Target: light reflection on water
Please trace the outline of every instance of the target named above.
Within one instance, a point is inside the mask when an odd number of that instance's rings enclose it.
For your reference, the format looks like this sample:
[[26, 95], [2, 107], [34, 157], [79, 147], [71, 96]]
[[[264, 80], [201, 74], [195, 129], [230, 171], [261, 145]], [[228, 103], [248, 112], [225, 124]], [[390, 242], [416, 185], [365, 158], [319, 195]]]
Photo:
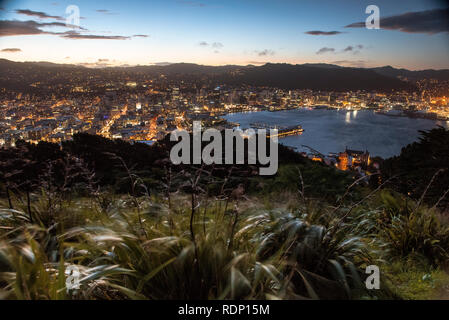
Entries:
[[417, 140], [419, 134], [418, 130], [428, 130], [438, 125], [449, 127], [449, 121], [437, 121], [426, 119], [388, 116], [365, 110], [351, 112], [325, 109], [315, 110], [300, 109], [274, 112], [267, 111], [242, 114], [238, 113], [225, 116], [227, 120], [239, 123], [242, 128], [248, 128], [251, 122], [266, 123], [270, 125], [288, 126], [301, 124], [305, 131], [299, 136], [290, 136], [280, 139], [280, 142], [286, 145], [295, 147], [300, 151], [309, 151], [301, 146], [307, 145], [325, 154], [342, 151], [347, 147], [353, 149], [363, 150], [368, 149], [372, 155], [386, 158], [400, 153], [402, 147]]

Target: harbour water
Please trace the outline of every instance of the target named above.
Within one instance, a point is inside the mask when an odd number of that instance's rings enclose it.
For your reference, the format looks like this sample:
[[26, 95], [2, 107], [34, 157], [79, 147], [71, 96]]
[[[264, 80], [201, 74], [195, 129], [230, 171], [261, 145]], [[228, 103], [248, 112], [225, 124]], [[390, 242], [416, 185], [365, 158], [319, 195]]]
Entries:
[[346, 147], [357, 150], [368, 150], [372, 156], [378, 156], [386, 158], [399, 154], [404, 146], [418, 140], [419, 134], [418, 130], [429, 130], [439, 125], [449, 129], [449, 122], [414, 118], [389, 116], [377, 113], [371, 110], [353, 111], [325, 109], [296, 109], [284, 111], [271, 112], [265, 111], [257, 112], [229, 114], [223, 117], [229, 121], [239, 123], [242, 129], [250, 127], [250, 123], [256, 122], [279, 126], [286, 126], [301, 125], [304, 131], [301, 135], [289, 136], [279, 139], [280, 143], [289, 146], [294, 147], [299, 151], [310, 151], [306, 148], [301, 145], [306, 145], [315, 149], [324, 154], [344, 151]]

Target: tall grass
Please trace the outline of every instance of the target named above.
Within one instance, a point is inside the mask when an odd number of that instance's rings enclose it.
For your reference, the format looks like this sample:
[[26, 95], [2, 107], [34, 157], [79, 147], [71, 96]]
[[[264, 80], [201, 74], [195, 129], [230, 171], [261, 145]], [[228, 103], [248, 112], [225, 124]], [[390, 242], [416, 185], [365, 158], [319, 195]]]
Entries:
[[[210, 196], [207, 187], [211, 175], [200, 169], [185, 175], [181, 191], [168, 190], [161, 196], [151, 193], [129, 168], [127, 180], [132, 186], [130, 194], [118, 196], [99, 190], [84, 198], [57, 195], [58, 205], [49, 206], [47, 189], [41, 189], [43, 194], [31, 194], [30, 206], [13, 198], [14, 210], [5, 202], [0, 212], [0, 298], [9, 299], [344, 299], [368, 297], [393, 297], [385, 285], [380, 292], [367, 291], [364, 286], [364, 269], [367, 265], [380, 263], [384, 259], [419, 254], [435, 265], [447, 262], [448, 230], [435, 215], [435, 211], [382, 191], [372, 199], [353, 204], [341, 198], [334, 206], [306, 197], [303, 187], [299, 193], [291, 193], [288, 208], [276, 210], [259, 204], [259, 198], [248, 199], [241, 196], [241, 189], [227, 190], [227, 178], [215, 183], [222, 191], [220, 195]], [[80, 289], [68, 291], [66, 287], [68, 266], [76, 266], [80, 271]]]
[[[2, 210], [2, 220], [0, 265], [3, 293], [7, 298], [32, 299], [100, 298], [105, 299], [121, 298], [142, 299], [207, 299], [330, 298], [326, 291], [333, 290], [334, 297], [351, 298], [351, 290], [359, 285], [357, 275], [361, 272], [351, 261], [362, 254], [358, 246], [363, 245], [359, 239], [340, 234], [331, 239], [323, 226], [312, 225], [289, 213], [257, 211], [239, 212], [238, 203], [226, 204], [221, 200], [211, 201], [208, 207], [195, 217], [192, 225], [195, 235], [193, 240], [190, 230], [191, 221], [190, 210], [181, 205], [169, 210], [167, 205], [140, 199], [141, 212], [134, 211], [134, 203], [118, 200], [105, 215], [91, 208], [94, 202], [86, 199], [64, 213], [73, 217], [69, 221], [59, 212], [54, 224], [48, 228], [30, 222], [24, 212], [7, 210]], [[81, 271], [81, 291], [66, 294], [64, 269], [69, 265], [77, 265]], [[140, 232], [140, 220], [146, 233]], [[77, 221], [78, 226], [73, 226], [73, 221]]]

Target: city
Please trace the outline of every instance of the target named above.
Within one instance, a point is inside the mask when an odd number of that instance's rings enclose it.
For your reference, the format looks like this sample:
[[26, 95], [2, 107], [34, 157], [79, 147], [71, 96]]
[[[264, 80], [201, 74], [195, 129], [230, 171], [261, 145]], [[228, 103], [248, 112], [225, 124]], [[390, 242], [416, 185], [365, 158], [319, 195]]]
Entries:
[[[70, 139], [73, 134], [83, 132], [101, 135], [108, 138], [148, 143], [159, 140], [176, 128], [188, 129], [193, 120], [200, 120], [208, 127], [226, 128], [233, 125], [223, 120], [222, 116], [231, 113], [266, 111], [275, 111], [306, 108], [328, 108], [348, 110], [374, 110], [380, 113], [396, 116], [420, 117], [445, 121], [449, 121], [449, 98], [444, 95], [449, 89], [449, 81], [439, 81], [434, 79], [422, 80], [412, 83], [417, 86], [417, 91], [395, 91], [390, 93], [360, 90], [344, 92], [305, 90], [291, 90], [269, 87], [245, 86], [235, 86], [224, 83], [215, 83], [208, 79], [208, 85], [199, 85], [200, 81], [190, 82], [183, 80], [177, 81], [161, 73], [155, 76], [152, 72], [137, 75], [130, 71], [122, 74], [115, 70], [111, 70], [108, 79], [101, 78], [102, 73], [82, 68], [73, 69], [80, 74], [74, 77], [70, 74], [63, 75], [68, 79], [44, 78], [29, 85], [36, 91], [26, 92], [17, 92], [4, 89], [0, 96], [1, 129], [0, 145], [13, 145], [18, 139], [36, 143], [40, 141], [59, 142]], [[62, 76], [54, 69], [59, 67], [55, 66], [48, 70], [49, 75], [55, 77]], [[8, 81], [5, 74], [1, 77]]]
[[[37, 302], [27, 309], [11, 304], [15, 316], [26, 310], [38, 315], [96, 317], [81, 301], [92, 300], [92, 305], [107, 320], [111, 314], [125, 318], [142, 306], [142, 316], [181, 319], [245, 319], [301, 317], [306, 309], [316, 315], [342, 313], [365, 318], [365, 311], [383, 317], [392, 315], [384, 306], [396, 306], [398, 310], [433, 310], [407, 300], [449, 300], [449, 4], [441, 0], [347, 0], [244, 0], [54, 1], [0, 0], [0, 299], [5, 307], [12, 300], [63, 300], [79, 301], [56, 310], [56, 304]], [[356, 304], [367, 306], [361, 313], [354, 308]], [[124, 307], [118, 300], [127, 301], [131, 308]], [[106, 300], [115, 300], [107, 305], [96, 304]], [[139, 307], [133, 300], [145, 300]]]

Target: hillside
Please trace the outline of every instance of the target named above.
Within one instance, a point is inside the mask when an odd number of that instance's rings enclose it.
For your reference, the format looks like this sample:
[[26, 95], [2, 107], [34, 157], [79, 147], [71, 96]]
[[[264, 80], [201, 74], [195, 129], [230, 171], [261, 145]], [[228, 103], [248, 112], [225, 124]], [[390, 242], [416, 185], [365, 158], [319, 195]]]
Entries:
[[[81, 83], [88, 77], [95, 77], [100, 80], [117, 79], [122, 76], [131, 77], [156, 77], [163, 74], [169, 79], [184, 80], [188, 81], [198, 79], [224, 84], [237, 85], [270, 86], [285, 89], [305, 89], [335, 91], [352, 90], [384, 91], [399, 90], [414, 90], [414, 86], [397, 78], [403, 71], [393, 71], [382, 68], [367, 69], [342, 67], [328, 64], [308, 64], [298, 65], [269, 63], [262, 66], [237, 66], [233, 65], [219, 66], [209, 66], [186, 63], [180, 63], [161, 66], [157, 65], [146, 66], [96, 68], [95, 69], [72, 65], [62, 65], [39, 62], [17, 62], [1, 59], [0, 64], [1, 73], [0, 78], [0, 87], [13, 90], [34, 90], [28, 87], [34, 82], [65, 81], [77, 79]], [[405, 70], [419, 77], [431, 75], [430, 71], [418, 72]], [[442, 78], [447, 73], [441, 70]]]

